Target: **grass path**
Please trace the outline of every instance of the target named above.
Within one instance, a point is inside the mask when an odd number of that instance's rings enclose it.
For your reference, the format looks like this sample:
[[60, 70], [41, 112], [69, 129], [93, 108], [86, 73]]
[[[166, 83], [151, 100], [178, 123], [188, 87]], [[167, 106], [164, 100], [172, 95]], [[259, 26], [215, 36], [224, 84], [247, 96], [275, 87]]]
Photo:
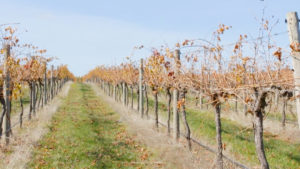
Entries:
[[[215, 155], [197, 146], [193, 146], [192, 152], [187, 150], [184, 140], [180, 140], [178, 144], [170, 137], [166, 135], [165, 129], [161, 128], [157, 131], [153, 126], [153, 120], [140, 119], [137, 113], [116, 102], [111, 98], [104, 95], [96, 84], [73, 83], [71, 87], [69, 94], [63, 101], [60, 108], [54, 116], [51, 125], [49, 126], [50, 130], [39, 142], [36, 146], [33, 155], [32, 161], [28, 163], [27, 168], [91, 168], [190, 168], [214, 168], [215, 164]], [[253, 168], [259, 168], [254, 146], [252, 130], [245, 128], [230, 120], [222, 119], [223, 135], [223, 140], [227, 147], [225, 153], [233, 155], [238, 160], [247, 164]], [[299, 144], [289, 143], [276, 138], [271, 134], [265, 133], [265, 144], [268, 160], [273, 168], [299, 168]], [[215, 130], [213, 114], [206, 112], [199, 112], [192, 109], [188, 109], [188, 120], [195, 136], [204, 140], [210, 143], [209, 145], [215, 145]], [[160, 112], [163, 117], [165, 114], [165, 106], [160, 102]], [[226, 163], [226, 168], [236, 168], [229, 163]], [[149, 99], [151, 105], [153, 100]]]
[[160, 167], [161, 164], [153, 163], [149, 162], [151, 154], [144, 146], [138, 143], [130, 136], [126, 132], [125, 126], [120, 123], [118, 115], [110, 110], [111, 109], [97, 97], [89, 85], [84, 84], [74, 83], [71, 87], [69, 94], [58, 111], [54, 116], [50, 127], [50, 131], [40, 142], [36, 147], [33, 156], [33, 160], [28, 164], [28, 168], [109, 168], [153, 168]]
[[[95, 92], [105, 103], [109, 105], [113, 105], [112, 109], [120, 115], [120, 121], [127, 126], [127, 131], [136, 138], [135, 139], [144, 144], [153, 152], [155, 160], [163, 164], [162, 168], [177, 169], [204, 169], [215, 168], [215, 156], [216, 155], [201, 147], [194, 145], [192, 151], [189, 151], [185, 139], [182, 137], [179, 141], [175, 141], [173, 137], [167, 134], [166, 128], [159, 128], [159, 130], [155, 127], [153, 119], [149, 119], [145, 118], [141, 119], [140, 115], [137, 111], [133, 110], [119, 102], [117, 102], [112, 98], [103, 93], [103, 92], [99, 86], [95, 84], [90, 84]], [[230, 169], [238, 169], [226, 160], [225, 159], [225, 168]]]

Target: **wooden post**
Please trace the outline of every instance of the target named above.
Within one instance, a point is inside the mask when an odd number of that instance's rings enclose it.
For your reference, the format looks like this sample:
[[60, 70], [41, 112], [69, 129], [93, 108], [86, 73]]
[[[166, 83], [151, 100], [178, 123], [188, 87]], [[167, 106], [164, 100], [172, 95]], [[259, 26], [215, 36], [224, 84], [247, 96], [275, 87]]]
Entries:
[[122, 93], [123, 95], [122, 94], [123, 98], [122, 102], [123, 100], [123, 105], [126, 106], [126, 90], [125, 92], [126, 88], [125, 90], [126, 86], [126, 83], [124, 82], [122, 82]]
[[52, 64], [51, 69], [51, 83], [50, 81], [51, 85], [50, 91], [51, 93], [51, 99], [53, 99], [54, 95], [54, 84], [53, 79], [54, 81], [53, 74], [54, 67]]
[[133, 85], [130, 86], [131, 92], [131, 109], [133, 109]]
[[[243, 104], [244, 106], [243, 107], [244, 115], [247, 115], [248, 111], [248, 107], [247, 104]], [[243, 100], [245, 101], [247, 96], [246, 91], [244, 91], [243, 94]], [[246, 82], [246, 76], [243, 77], [243, 82], [241, 83], [245, 84]], [[243, 66], [244, 70], [246, 70], [246, 66], [244, 62]]]
[[47, 65], [45, 61], [45, 65], [44, 80], [44, 102], [46, 106], [47, 103]]
[[[289, 12], [287, 15], [287, 21], [289, 36], [290, 44], [295, 46], [296, 49], [299, 49], [300, 37], [299, 30], [298, 17], [296, 12]], [[300, 94], [300, 52], [298, 51], [292, 51], [291, 53], [294, 72], [295, 94], [297, 96]], [[299, 97], [296, 97], [296, 108], [298, 120], [298, 126], [300, 129], [300, 99]]]
[[200, 108], [202, 111], [203, 107], [203, 95], [201, 90], [199, 96], [200, 104]]
[[36, 116], [36, 83], [34, 80], [32, 83], [32, 104], [33, 116]]
[[111, 96], [111, 86], [109, 82], [108, 85], [108, 96]]
[[116, 90], [117, 92], [116, 88], [116, 85], [114, 83], [113, 93], [113, 97], [115, 101], [117, 101], [117, 97]]
[[28, 118], [30, 121], [32, 117], [33, 103], [33, 82], [31, 82], [29, 83], [30, 95], [30, 100], [29, 111]]
[[149, 118], [149, 112], [148, 114], [149, 110], [149, 103], [148, 94], [147, 87], [148, 86], [144, 85], [144, 92], [146, 104], [145, 114], [148, 120]]
[[143, 118], [144, 114], [144, 106], [143, 101], [144, 103], [143, 94], [144, 94], [143, 89], [143, 59], [140, 60], [139, 75], [139, 104], [138, 102], [139, 106], [139, 112], [142, 118]]
[[[48, 90], [47, 97], [47, 101], [50, 101], [51, 99], [51, 76], [48, 80], [47, 78], [48, 86]], [[63, 83], [64, 84], [66, 80], [66, 78], [64, 78]], [[50, 72], [51, 74], [51, 71]]]
[[139, 94], [140, 90], [139, 92], [139, 87], [138, 85], [137, 94], [137, 111], [140, 112], [140, 103], [139, 105], [140, 101], [139, 102], [140, 98], [139, 96], [141, 96]]
[[11, 104], [10, 97], [11, 99], [10, 92], [10, 74], [9, 69], [8, 60], [10, 57], [10, 45], [6, 45], [4, 46], [5, 54], [4, 68], [3, 70], [5, 75], [3, 87], [4, 87], [4, 95], [6, 106], [6, 113], [5, 124], [5, 128], [6, 144], [9, 144], [9, 139], [11, 132], [11, 123], [10, 118], [11, 108]]
[[128, 95], [129, 91], [128, 93], [129, 89], [128, 91], [128, 85], [126, 85], [126, 105], [128, 108], [129, 98], [129, 93]]
[[[180, 136], [179, 115], [177, 106], [179, 91], [178, 93], [178, 89], [174, 88], [173, 93], [173, 123], [174, 127], [173, 125], [174, 130], [173, 135], [176, 141], [177, 140], [178, 140]], [[175, 50], [175, 56], [176, 62], [179, 62], [180, 60], [180, 50], [176, 49], [178, 50]], [[178, 63], [176, 63], [175, 76], [178, 75], [179, 71], [179, 67]]]
[[239, 97], [235, 96], [235, 102], [234, 100], [235, 104], [235, 112], [238, 113], [238, 98]]

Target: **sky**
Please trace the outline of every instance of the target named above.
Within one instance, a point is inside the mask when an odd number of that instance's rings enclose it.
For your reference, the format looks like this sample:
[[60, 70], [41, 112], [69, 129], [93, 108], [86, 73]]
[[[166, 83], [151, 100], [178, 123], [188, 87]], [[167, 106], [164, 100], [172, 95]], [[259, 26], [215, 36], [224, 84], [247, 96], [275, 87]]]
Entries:
[[[279, 20], [279, 23], [274, 30], [275, 33], [280, 32], [286, 32], [287, 28], [284, 22], [287, 12], [295, 11], [300, 12], [300, 0], [188, 0], [104, 0], [4, 0], [0, 0], [1, 4], [0, 13], [0, 24], [17, 23], [18, 33], [23, 43], [31, 43], [42, 49], [47, 49], [47, 56], [54, 56], [58, 58], [52, 64], [56, 65], [63, 64], [67, 64], [70, 70], [77, 76], [81, 76], [85, 74], [90, 70], [99, 65], [112, 65], [119, 64], [125, 60], [126, 56], [131, 56], [133, 60], [137, 60], [142, 57], [147, 57], [152, 48], [167, 44], [171, 46], [186, 39], [209, 38], [214, 30], [221, 24], [230, 25], [232, 28], [227, 35], [225, 41], [229, 43], [237, 40], [240, 34], [246, 34], [256, 36], [258, 28], [258, 18], [260, 18], [264, 8], [266, 16], [273, 16]], [[284, 46], [288, 46], [288, 33], [283, 33], [277, 36], [279, 43]], [[144, 50], [133, 53], [133, 47], [142, 45], [146, 46]]]

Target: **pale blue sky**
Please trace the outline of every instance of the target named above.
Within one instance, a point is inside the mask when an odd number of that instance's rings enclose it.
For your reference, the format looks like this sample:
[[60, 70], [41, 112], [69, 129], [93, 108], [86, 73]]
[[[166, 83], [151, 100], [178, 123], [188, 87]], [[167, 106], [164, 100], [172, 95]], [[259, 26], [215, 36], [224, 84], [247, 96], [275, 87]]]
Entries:
[[[267, 16], [273, 15], [281, 21], [274, 32], [283, 32], [287, 29], [284, 20], [287, 12], [292, 11], [300, 12], [300, 0], [207, 0], [151, 0], [147, 1], [137, 0], [62, 0], [0, 0], [1, 4], [0, 13], [0, 24], [19, 22], [20, 35], [23, 41], [35, 44], [41, 48], [46, 48], [49, 55], [60, 57], [54, 64], [67, 63], [71, 71], [78, 75], [82, 75], [86, 73], [91, 69], [98, 65], [105, 64], [109, 65], [121, 63], [126, 56], [130, 55], [134, 46], [143, 45], [148, 49], [164, 44], [172, 45], [185, 39], [193, 38], [208, 38], [218, 25], [222, 23], [233, 27], [226, 37], [225, 41], [232, 42], [238, 38], [239, 34], [250, 34], [254, 36], [257, 31], [257, 21], [254, 19], [260, 17], [265, 6]], [[282, 45], [288, 45], [288, 38], [286, 33], [278, 37]], [[136, 53], [133, 59], [137, 59], [140, 57], [144, 57], [149, 53], [145, 52]]]

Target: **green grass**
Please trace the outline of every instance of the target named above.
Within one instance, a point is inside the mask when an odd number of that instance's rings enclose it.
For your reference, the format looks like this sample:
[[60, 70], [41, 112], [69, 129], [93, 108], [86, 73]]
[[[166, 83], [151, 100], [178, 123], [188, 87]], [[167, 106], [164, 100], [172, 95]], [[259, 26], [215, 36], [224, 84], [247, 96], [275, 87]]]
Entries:
[[[230, 149], [232, 154], [233, 154], [241, 161], [249, 162], [255, 165], [259, 164], [255, 150], [254, 137], [252, 128], [247, 129], [241, 126], [235, 122], [226, 119], [222, 119], [222, 135], [223, 143], [231, 147]], [[279, 168], [277, 169], [286, 168], [299, 168], [300, 164], [300, 144], [294, 144], [283, 141], [278, 139], [273, 135], [269, 133], [264, 133], [264, 142], [267, 158], [271, 168]], [[201, 112], [193, 110], [188, 110], [188, 120], [192, 130], [198, 137], [203, 138], [215, 144], [215, 136], [216, 132], [214, 120], [214, 114], [210, 112]]]
[[119, 118], [117, 114], [112, 111], [103, 101], [95, 95], [90, 86], [77, 83], [72, 85], [68, 95], [65, 99], [63, 104], [53, 118], [49, 133], [44, 136], [44, 137], [35, 148], [34, 152], [33, 159], [28, 165], [28, 168], [83, 168], [141, 168], [146, 167], [144, 161], [148, 159], [150, 153], [141, 145], [135, 142], [131, 136], [127, 134], [124, 126], [118, 122]]
[[[29, 94], [30, 92], [28, 87], [22, 87], [22, 92], [23, 94], [22, 99], [24, 108], [25, 110], [25, 107], [29, 105], [30, 101], [30, 97]], [[20, 113], [21, 109], [21, 107], [19, 97], [17, 98], [13, 98], [12, 101], [12, 109], [11, 114]], [[2, 110], [2, 106], [0, 106], [1, 112]], [[27, 113], [29, 112], [24, 112], [25, 116], [26, 114]]]
[[[243, 127], [236, 122], [222, 118], [222, 135], [223, 143], [225, 143], [230, 150], [231, 154], [235, 155], [235, 158], [242, 162], [252, 164], [253, 166], [260, 165], [255, 151], [254, 137], [252, 127], [247, 128]], [[280, 169], [284, 168], [291, 169], [299, 169], [300, 163], [300, 144], [291, 143], [286, 141], [281, 140], [277, 138], [273, 135], [269, 133], [265, 132], [264, 137], [265, 149], [268, 161], [272, 169], [273, 168]], [[192, 109], [187, 108], [187, 119], [189, 123], [192, 133], [196, 136], [207, 141], [214, 145], [216, 144], [215, 138], [216, 134], [215, 124], [214, 119], [214, 113], [208, 110]], [[167, 115], [167, 106], [163, 101], [159, 101], [159, 118], [166, 119]], [[153, 113], [153, 108], [154, 102], [153, 98], [149, 96], [149, 108], [150, 106], [149, 114]], [[134, 97], [136, 100], [136, 95]]]
[[[269, 116], [266, 118], [273, 120], [275, 120], [281, 122], [282, 120], [282, 114], [278, 112], [273, 112], [267, 115]], [[296, 115], [291, 114], [288, 110], [286, 113], [286, 122], [289, 123], [289, 122], [292, 123], [297, 124], [297, 119]]]

